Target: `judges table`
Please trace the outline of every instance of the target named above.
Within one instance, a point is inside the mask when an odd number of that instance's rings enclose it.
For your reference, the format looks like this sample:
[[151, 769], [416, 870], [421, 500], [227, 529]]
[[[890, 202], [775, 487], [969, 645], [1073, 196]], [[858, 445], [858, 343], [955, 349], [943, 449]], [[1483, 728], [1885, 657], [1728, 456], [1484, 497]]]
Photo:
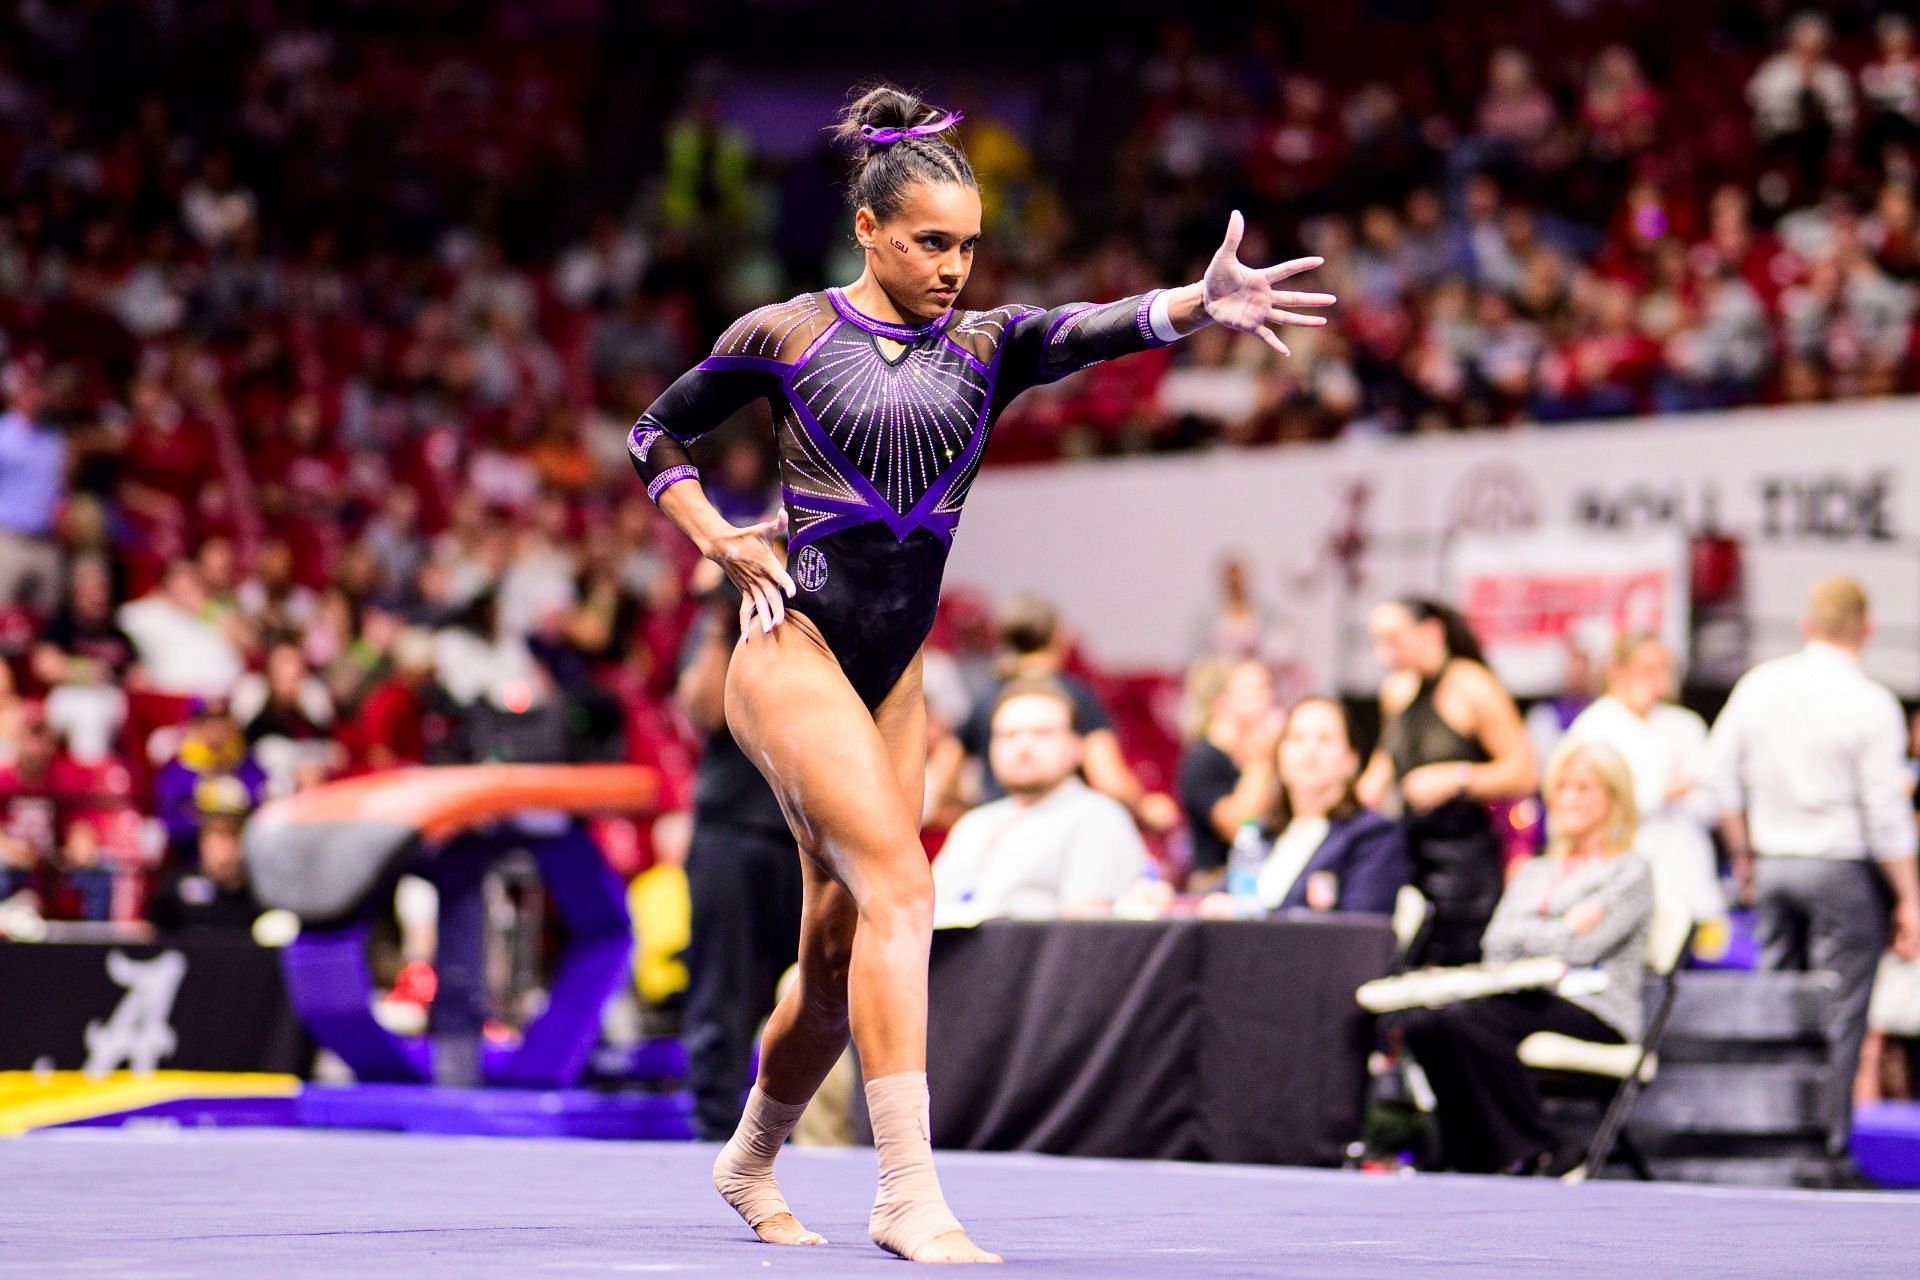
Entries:
[[933, 943], [928, 1058], [935, 1146], [1095, 1156], [1332, 1165], [1360, 1133], [1371, 1020], [1354, 1003], [1356, 987], [1388, 972], [1395, 941], [1384, 918], [1307, 916], [1257, 921], [992, 921], [970, 930], [940, 930]]
[[0, 942], [0, 1069], [178, 1070], [306, 1074], [314, 1049], [287, 1001], [276, 953], [243, 938], [233, 941], [195, 937], [158, 944], [54, 942], [39, 944]]

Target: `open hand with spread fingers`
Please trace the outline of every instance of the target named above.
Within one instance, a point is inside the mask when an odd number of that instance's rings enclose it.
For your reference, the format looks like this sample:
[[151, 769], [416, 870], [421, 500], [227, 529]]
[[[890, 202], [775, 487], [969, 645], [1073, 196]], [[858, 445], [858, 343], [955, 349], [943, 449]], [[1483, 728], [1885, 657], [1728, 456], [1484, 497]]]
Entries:
[[1274, 330], [1280, 326], [1320, 327], [1328, 323], [1325, 316], [1301, 314], [1293, 308], [1326, 308], [1337, 301], [1332, 294], [1283, 290], [1276, 287], [1290, 277], [1322, 266], [1325, 260], [1316, 256], [1295, 259], [1265, 268], [1251, 268], [1238, 261], [1237, 253], [1244, 234], [1245, 221], [1237, 209], [1230, 216], [1225, 238], [1210, 262], [1202, 282], [1204, 314], [1214, 322], [1236, 331], [1254, 333], [1284, 356], [1292, 353]]

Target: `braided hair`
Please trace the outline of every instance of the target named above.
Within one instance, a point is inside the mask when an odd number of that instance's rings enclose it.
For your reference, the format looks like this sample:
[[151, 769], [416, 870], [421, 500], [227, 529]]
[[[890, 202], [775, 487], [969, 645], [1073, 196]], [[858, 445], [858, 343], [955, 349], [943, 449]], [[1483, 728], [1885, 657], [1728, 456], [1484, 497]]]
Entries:
[[943, 133], [904, 137], [885, 144], [870, 139], [862, 129], [901, 130], [938, 121], [946, 112], [889, 83], [880, 82], [857, 88], [833, 129], [835, 139], [854, 147], [856, 155], [847, 190], [853, 208], [868, 207], [877, 221], [885, 222], [900, 210], [907, 188], [914, 183], [952, 183], [978, 188], [974, 172], [963, 151]]

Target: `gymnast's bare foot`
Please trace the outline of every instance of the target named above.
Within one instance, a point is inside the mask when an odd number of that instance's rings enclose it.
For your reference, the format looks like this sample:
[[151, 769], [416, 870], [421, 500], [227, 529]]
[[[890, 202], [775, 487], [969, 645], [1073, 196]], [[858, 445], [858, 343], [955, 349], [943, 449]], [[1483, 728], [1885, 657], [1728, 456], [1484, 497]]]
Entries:
[[989, 1264], [1000, 1263], [1004, 1260], [998, 1255], [985, 1251], [974, 1244], [962, 1229], [944, 1233], [908, 1252], [898, 1249], [882, 1240], [875, 1240], [883, 1247], [910, 1261], [918, 1263], [978, 1263]]
[[713, 1180], [717, 1191], [755, 1232], [762, 1242], [779, 1245], [821, 1245], [827, 1243], [824, 1237], [805, 1228], [788, 1208], [773, 1176], [770, 1159], [758, 1159], [751, 1153], [742, 1151], [737, 1138], [722, 1149], [713, 1169]]
[[783, 1212], [752, 1226], [762, 1242], [778, 1245], [823, 1245], [827, 1243], [824, 1237], [804, 1227], [791, 1212]]

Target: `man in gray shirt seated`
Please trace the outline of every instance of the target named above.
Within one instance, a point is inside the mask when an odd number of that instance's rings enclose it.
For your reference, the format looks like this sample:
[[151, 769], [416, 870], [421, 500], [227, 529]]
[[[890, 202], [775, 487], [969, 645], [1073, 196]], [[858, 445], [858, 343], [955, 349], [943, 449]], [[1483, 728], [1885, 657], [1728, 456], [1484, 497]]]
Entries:
[[968, 812], [956, 823], [934, 865], [936, 924], [968, 924], [992, 917], [1046, 918], [1105, 914], [1140, 879], [1150, 857], [1124, 805], [1088, 787], [1077, 775], [1083, 741], [1073, 728], [1073, 703], [1066, 691], [1050, 680], [1013, 682], [1000, 694], [991, 721], [991, 764], [1007, 795]]

